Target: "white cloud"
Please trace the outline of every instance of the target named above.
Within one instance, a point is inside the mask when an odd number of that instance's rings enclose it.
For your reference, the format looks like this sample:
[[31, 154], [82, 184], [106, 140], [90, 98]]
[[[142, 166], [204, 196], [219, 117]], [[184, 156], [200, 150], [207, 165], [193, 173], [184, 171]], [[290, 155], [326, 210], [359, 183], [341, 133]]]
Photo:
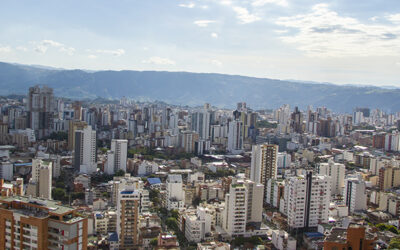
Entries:
[[233, 7], [233, 10], [236, 12], [237, 16], [238, 20], [239, 18], [240, 23], [245, 24], [250, 23], [261, 20], [262, 19], [258, 16], [254, 14], [250, 14], [248, 10], [246, 8], [240, 7]]
[[97, 57], [98, 56], [92, 54], [87, 57], [90, 59], [96, 59]]
[[[46, 53], [49, 48], [58, 48], [60, 52], [61, 52], [65, 53], [69, 55], [73, 55], [75, 51], [75, 48], [65, 46], [64, 44], [51, 40], [43, 40], [39, 42], [32, 42], [32, 44], [36, 45], [34, 49], [34, 51], [35, 51], [42, 54]], [[19, 50], [26, 51], [21, 46]]]
[[219, 4], [226, 5], [231, 5], [232, 3], [232, 1], [230, 0], [222, 0], [217, 2], [221, 3]]
[[211, 60], [211, 64], [216, 65], [214, 66], [221, 67], [223, 65], [221, 61], [217, 60], [213, 59], [215, 60]]
[[6, 47], [0, 47], [0, 53], [7, 53], [11, 52], [11, 48], [8, 46], [4, 46]]
[[378, 20], [379, 17], [378, 16], [374, 16], [370, 18], [369, 19], [369, 20], [374, 21], [374, 22]]
[[312, 7], [311, 13], [297, 15], [289, 17], [282, 17], [277, 19], [276, 24], [298, 31], [280, 37], [287, 44], [292, 44], [305, 53], [310, 56], [329, 57], [370, 56], [387, 56], [400, 55], [400, 26], [377, 24], [365, 24], [357, 19], [350, 17], [341, 16], [337, 12], [330, 10], [328, 4], [318, 4]]
[[287, 1], [285, 0], [256, 0], [252, 2], [252, 5], [256, 7], [265, 6], [263, 5], [269, 4], [273, 4], [278, 5], [283, 7], [287, 7], [289, 5]]
[[200, 27], [207, 27], [209, 24], [214, 23], [215, 23], [215, 20], [196, 20], [198, 21], [194, 21], [194, 24]]
[[61, 53], [62, 52], [66, 52], [65, 53], [72, 56], [74, 54], [75, 50], [74, 48], [70, 47], [66, 48], [68, 47], [64, 47], [60, 48]]
[[178, 5], [179, 7], [190, 8], [194, 8], [195, 6], [195, 4], [191, 2], [191, 3], [184, 4], [180, 4]]
[[284, 29], [286, 30], [274, 30], [275, 33], [280, 34], [288, 33], [290, 31], [288, 30]]
[[212, 34], [211, 32], [211, 37], [214, 38], [218, 38], [218, 34], [214, 32]]
[[51, 40], [42, 40], [41, 44], [44, 46], [51, 47], [49, 46], [54, 47], [61, 47], [65, 46], [61, 43]]
[[387, 19], [392, 22], [395, 23], [400, 23], [400, 13], [396, 14], [393, 14], [388, 16]]
[[175, 65], [176, 63], [174, 61], [167, 58], [163, 58], [155, 56], [153, 57], [148, 58], [150, 59], [144, 60], [143, 59], [142, 63], [150, 64], [165, 65]]
[[96, 52], [102, 54], [106, 54], [116, 56], [121, 56], [125, 54], [125, 50], [121, 49], [118, 49], [114, 50], [96, 50]]
[[203, 5], [199, 7], [203, 9], [204, 9], [204, 10], [209, 8], [209, 6], [207, 5]]
[[396, 66], [400, 67], [400, 62], [398, 62], [397, 61]]
[[25, 47], [21, 46], [17, 46], [16, 48], [17, 50], [25, 52], [29, 50]]
[[34, 49], [36, 52], [44, 54], [45, 52], [46, 54], [47, 48], [48, 50], [47, 46], [45, 46], [41, 44], [37, 45]]

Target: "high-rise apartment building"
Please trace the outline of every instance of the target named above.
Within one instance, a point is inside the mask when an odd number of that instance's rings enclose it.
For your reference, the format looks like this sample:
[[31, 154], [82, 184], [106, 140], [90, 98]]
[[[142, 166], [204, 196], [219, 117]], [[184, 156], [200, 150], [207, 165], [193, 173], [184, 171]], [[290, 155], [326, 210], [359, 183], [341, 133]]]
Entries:
[[75, 171], [77, 171], [84, 173], [90, 174], [96, 171], [97, 165], [96, 139], [96, 131], [92, 129], [91, 125], [84, 128], [84, 129], [75, 131], [74, 161], [73, 164]]
[[256, 183], [260, 183], [264, 185], [264, 197], [267, 193], [267, 183], [269, 179], [275, 179], [277, 175], [277, 160], [278, 146], [270, 144], [263, 144], [259, 145], [253, 145], [252, 150], [251, 170], [250, 175], [250, 179]]
[[341, 195], [343, 192], [345, 173], [345, 166], [344, 164], [336, 163], [332, 161], [327, 162], [329, 163], [319, 163], [317, 167], [318, 173], [320, 175], [325, 175], [331, 177], [332, 186], [331, 184], [332, 189], [331, 194], [334, 195]]
[[313, 176], [311, 171], [307, 174], [288, 178], [285, 187], [285, 197], [287, 204], [286, 209], [286, 213], [288, 220], [289, 229], [311, 228], [315, 227], [319, 224], [328, 222], [330, 198], [331, 194], [330, 177], [326, 176]]
[[127, 189], [119, 192], [117, 206], [117, 227], [119, 239], [119, 249], [135, 249], [139, 247], [138, 230], [139, 217], [140, 205], [140, 190]]
[[195, 131], [199, 134], [199, 138], [202, 139], [208, 140], [210, 136], [210, 120], [211, 116], [210, 112], [206, 109], [204, 109], [204, 110], [193, 113], [191, 117], [191, 131]]
[[86, 122], [77, 120], [71, 120], [69, 121], [68, 138], [68, 148], [70, 151], [74, 150], [75, 140], [75, 132], [78, 130], [82, 130], [88, 126], [88, 125]]
[[359, 175], [355, 177], [350, 177], [346, 178], [344, 182], [344, 186], [343, 195], [345, 203], [348, 208], [349, 212], [354, 213], [352, 212], [366, 210], [367, 208], [367, 201], [366, 184]]
[[38, 197], [48, 199], [52, 198], [51, 194], [52, 190], [52, 162], [48, 161], [45, 161], [41, 159], [32, 159], [32, 169], [31, 178], [29, 181], [27, 188], [27, 195], [30, 195], [34, 197]]
[[181, 175], [168, 175], [166, 182], [166, 206], [168, 210], [184, 208], [184, 202], [185, 194], [184, 196], [182, 177]]
[[243, 125], [242, 121], [236, 120], [232, 121], [230, 121], [228, 127], [228, 140], [227, 151], [231, 153], [235, 154], [243, 152], [243, 131], [242, 127]]
[[39, 139], [50, 135], [53, 121], [55, 108], [54, 101], [53, 89], [46, 86], [41, 87], [37, 85], [29, 89], [28, 96], [28, 102], [27, 106], [28, 112], [28, 127], [34, 130], [36, 135]]
[[248, 180], [238, 179], [234, 179], [230, 186], [229, 192], [225, 196], [225, 207], [223, 214], [222, 227], [229, 236], [242, 236], [246, 234], [246, 226], [249, 222], [256, 226], [260, 226], [262, 219], [262, 207], [263, 185]]
[[38, 199], [33, 199], [21, 196], [8, 197], [0, 198], [0, 236], [0, 249], [29, 249], [38, 250], [57, 249], [72, 250], [87, 249], [88, 241], [87, 237], [88, 233], [87, 218], [80, 217], [76, 214], [76, 210], [70, 207], [59, 205], [59, 203], [50, 200]]
[[127, 158], [127, 148], [128, 140], [114, 139], [111, 142], [111, 150], [107, 152], [107, 159], [106, 172], [111, 175], [115, 173], [115, 172], [119, 170], [124, 170], [122, 171], [126, 172]]
[[379, 170], [379, 186], [380, 190], [384, 191], [390, 189], [394, 187], [399, 187], [400, 185], [400, 168], [398, 167], [387, 166], [380, 169]]

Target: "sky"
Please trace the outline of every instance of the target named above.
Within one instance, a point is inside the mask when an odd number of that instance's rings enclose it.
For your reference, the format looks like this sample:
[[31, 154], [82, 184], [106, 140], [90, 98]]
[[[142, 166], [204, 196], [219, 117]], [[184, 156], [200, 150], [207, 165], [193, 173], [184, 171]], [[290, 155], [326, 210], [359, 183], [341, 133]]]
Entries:
[[400, 0], [343, 0], [329, 1], [307, 0], [195, 0], [191, 1], [159, 0], [37, 0], [2, 0], [0, 11], [0, 61], [27, 64], [42, 65], [70, 69], [107, 70], [147, 70], [211, 72], [289, 80], [293, 80], [400, 87]]

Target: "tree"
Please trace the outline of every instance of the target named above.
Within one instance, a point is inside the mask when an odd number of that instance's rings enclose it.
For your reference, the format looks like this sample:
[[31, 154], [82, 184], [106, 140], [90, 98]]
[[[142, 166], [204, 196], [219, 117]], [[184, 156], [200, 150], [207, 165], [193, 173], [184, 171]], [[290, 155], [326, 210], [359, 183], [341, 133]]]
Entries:
[[170, 211], [171, 217], [176, 218], [174, 219], [178, 219], [179, 215], [179, 211], [175, 209]]
[[178, 227], [177, 220], [173, 217], [169, 217], [165, 220], [167, 221], [165, 222], [168, 227], [169, 228], [175, 231], [178, 231]]
[[64, 189], [62, 188], [56, 188], [52, 190], [52, 195], [53, 199], [63, 201], [67, 200], [66, 199], [66, 193]]
[[120, 169], [121, 170], [116, 171], [115, 176], [124, 176], [125, 174], [125, 172], [124, 171]]
[[73, 192], [71, 197], [73, 200], [78, 199], [85, 199], [85, 194], [82, 192]]
[[158, 239], [157, 238], [153, 238], [150, 242], [150, 245], [154, 247], [156, 247], [158, 244]]
[[392, 238], [388, 247], [388, 249], [400, 249], [400, 238]]

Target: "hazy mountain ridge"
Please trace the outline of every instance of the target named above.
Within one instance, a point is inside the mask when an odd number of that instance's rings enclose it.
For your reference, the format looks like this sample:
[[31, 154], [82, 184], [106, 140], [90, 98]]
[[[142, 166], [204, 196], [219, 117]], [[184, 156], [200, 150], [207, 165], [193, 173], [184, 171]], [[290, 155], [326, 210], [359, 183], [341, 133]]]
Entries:
[[0, 95], [17, 94], [26, 94], [30, 86], [37, 84], [44, 84], [54, 88], [56, 95], [72, 98], [94, 98], [98, 97], [111, 98], [119, 98], [123, 96], [134, 98], [148, 98], [152, 100], [158, 100], [173, 104], [189, 105], [193, 106], [208, 102], [216, 106], [233, 108], [236, 102], [245, 101], [254, 109], [263, 108], [275, 108], [286, 103], [304, 108], [308, 105], [319, 106], [325, 106], [336, 111], [351, 111], [353, 107], [360, 106], [364, 107], [379, 108], [389, 111], [398, 111], [400, 107], [400, 89], [391, 89], [366, 86], [362, 87], [347, 85], [343, 86], [331, 84], [307, 83], [240, 76], [209, 73], [172, 72], [156, 71], [100, 71], [92, 72], [81, 70], [65, 70], [23, 65], [17, 65], [6, 63], [0, 63]]

